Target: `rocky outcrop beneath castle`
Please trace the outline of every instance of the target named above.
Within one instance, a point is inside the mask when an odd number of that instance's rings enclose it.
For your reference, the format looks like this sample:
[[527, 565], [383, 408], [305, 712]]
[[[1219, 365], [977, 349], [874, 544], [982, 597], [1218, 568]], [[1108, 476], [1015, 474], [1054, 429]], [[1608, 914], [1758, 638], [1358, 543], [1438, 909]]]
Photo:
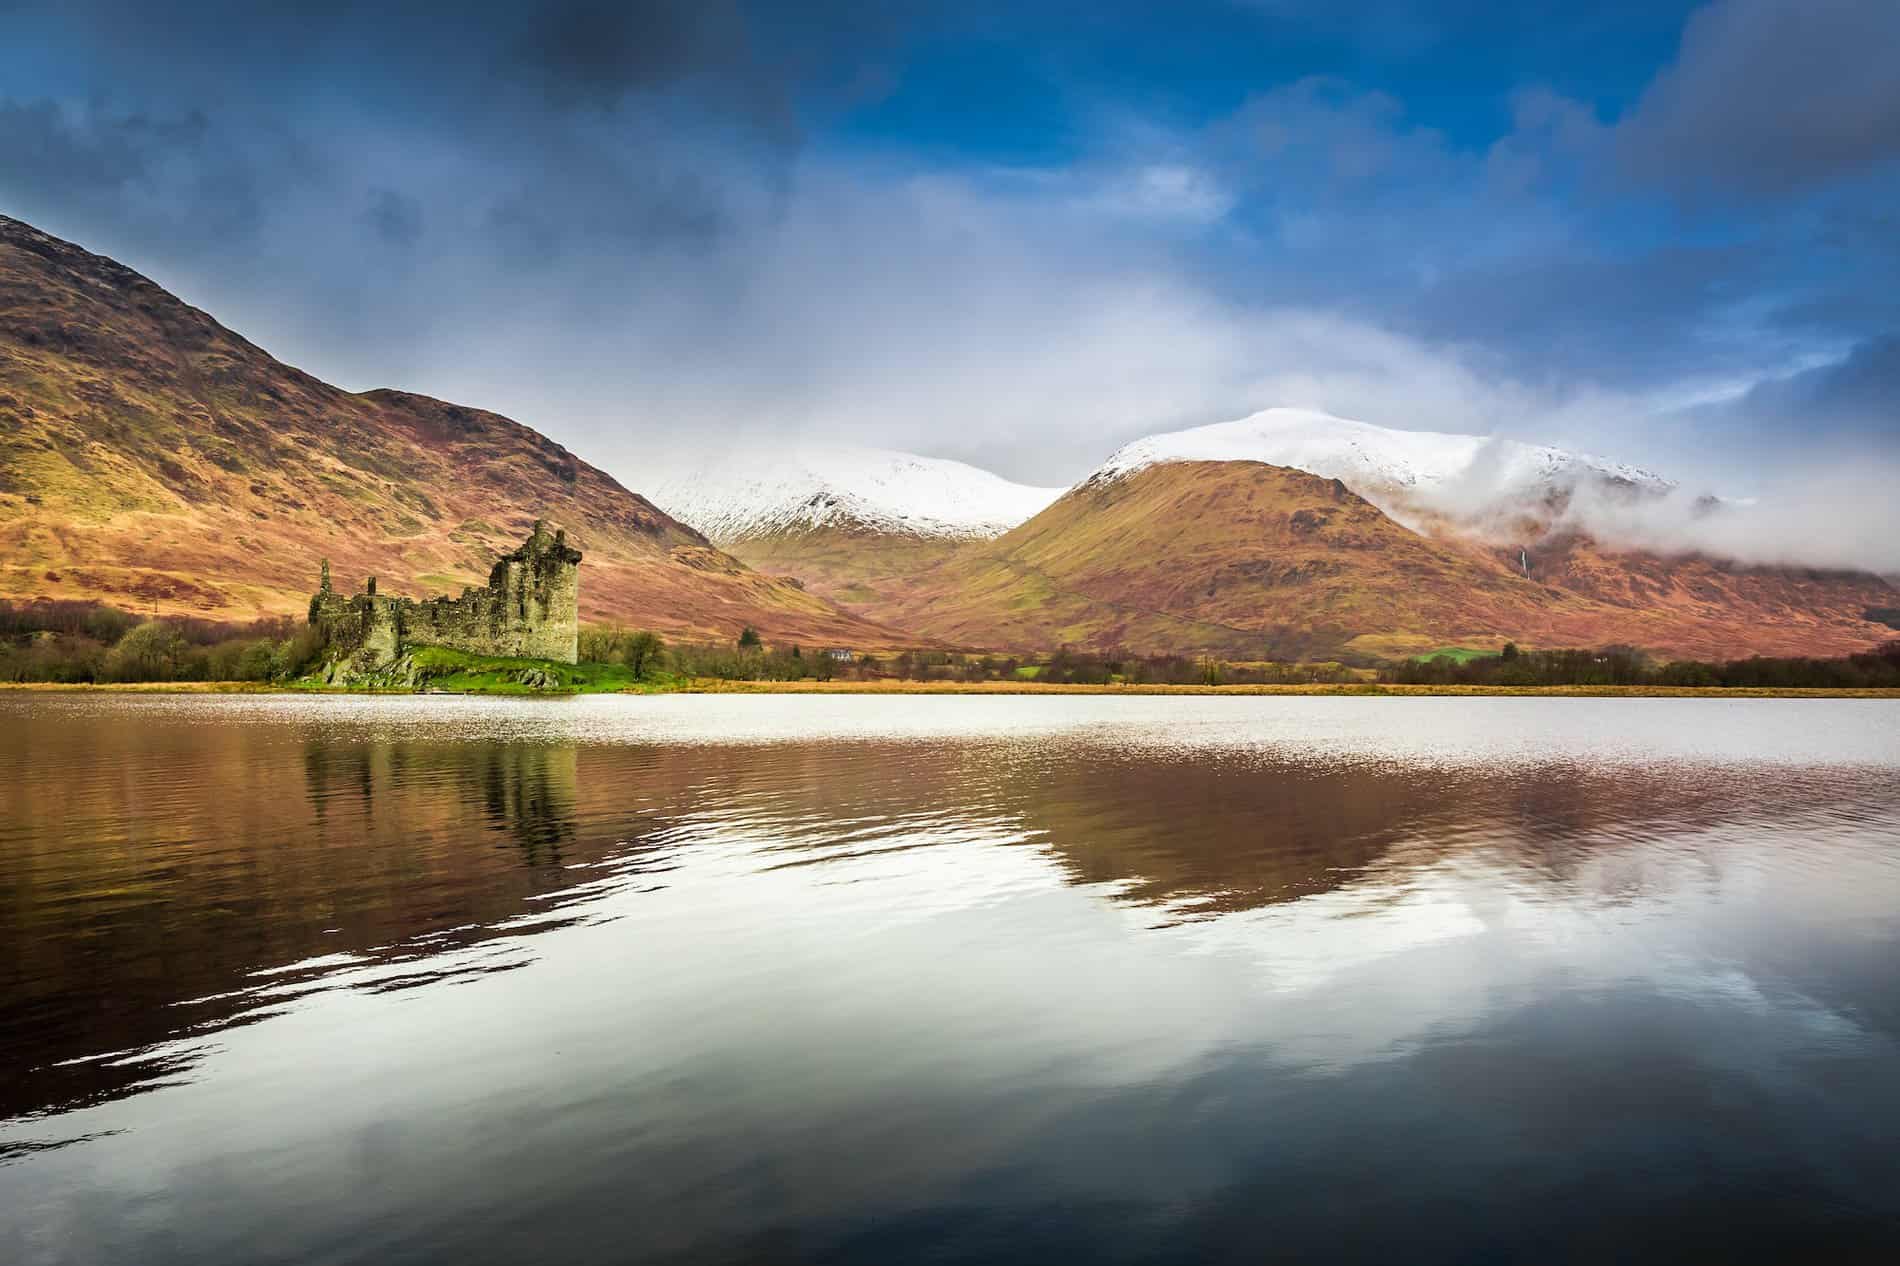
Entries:
[[333, 590], [327, 561], [323, 564], [319, 589], [310, 602], [309, 622], [322, 631], [326, 647], [322, 677], [336, 685], [390, 673], [410, 646], [443, 646], [481, 656], [535, 658], [574, 664], [578, 657], [578, 567], [583, 554], [566, 543], [564, 531], [550, 534], [539, 519], [522, 546], [495, 562], [486, 588], [465, 588], [461, 596], [417, 600], [378, 594], [374, 577], [369, 578], [364, 592], [345, 597]]

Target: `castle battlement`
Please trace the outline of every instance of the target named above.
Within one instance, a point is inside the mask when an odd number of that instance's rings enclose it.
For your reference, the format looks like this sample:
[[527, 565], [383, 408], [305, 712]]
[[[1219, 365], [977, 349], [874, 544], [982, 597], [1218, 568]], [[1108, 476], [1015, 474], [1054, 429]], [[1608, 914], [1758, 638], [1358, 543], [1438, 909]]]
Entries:
[[526, 542], [494, 563], [486, 588], [466, 587], [459, 597], [441, 596], [422, 600], [378, 594], [375, 577], [368, 577], [363, 592], [346, 597], [333, 590], [328, 560], [322, 563], [319, 589], [310, 602], [309, 622], [323, 631], [332, 664], [346, 659], [360, 671], [392, 661], [408, 646], [441, 645], [479, 655], [536, 658], [574, 664], [578, 657], [578, 567], [583, 554], [567, 544], [564, 531], [548, 532], [542, 520], [537, 520]]

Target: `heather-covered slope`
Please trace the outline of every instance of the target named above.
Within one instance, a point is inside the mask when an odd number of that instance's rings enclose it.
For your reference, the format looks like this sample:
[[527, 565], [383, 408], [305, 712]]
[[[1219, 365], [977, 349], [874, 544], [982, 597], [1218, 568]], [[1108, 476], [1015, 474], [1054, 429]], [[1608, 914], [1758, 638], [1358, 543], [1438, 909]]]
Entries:
[[1652, 577], [1619, 594], [1603, 579], [1588, 587], [1577, 574], [1582, 555], [1554, 577], [1528, 574], [1474, 543], [1428, 538], [1404, 528], [1338, 481], [1256, 462], [1172, 460], [1090, 478], [1026, 524], [993, 542], [970, 546], [923, 576], [882, 616], [947, 641], [1029, 648], [1060, 644], [1280, 657], [1352, 650], [1402, 654], [1448, 644], [1494, 645], [1511, 638], [1531, 645], [1582, 646], [1624, 641], [1669, 655], [1828, 654], [1872, 646], [1885, 632], [1849, 609], [1886, 589], [1873, 578], [1781, 573], [1772, 582], [1719, 584], [1694, 569], [1722, 573], [1714, 564], [1654, 563], [1664, 571], [1689, 567], [1692, 578], [1677, 584]]
[[[1868, 614], [1900, 601], [1900, 592], [1888, 581], [1869, 573], [1784, 566], [1756, 566], [1695, 554], [1665, 555], [1635, 550], [1610, 551], [1584, 535], [1561, 533], [1544, 537], [1524, 552], [1506, 549], [1498, 554], [1507, 567], [1527, 565], [1533, 579], [1615, 609], [1639, 614], [1647, 627], [1665, 630], [1649, 636], [1687, 639], [1704, 655], [1838, 655], [1871, 648], [1890, 637], [1892, 632]], [[1633, 637], [1603, 640], [1639, 641]]]
[[556, 522], [583, 551], [582, 617], [647, 625], [677, 635], [728, 636], [750, 623], [771, 639], [883, 647], [903, 640], [790, 583], [755, 573], [602, 472], [531, 429], [491, 413], [395, 391], [345, 392], [281, 363], [128, 268], [0, 216], [0, 597], [88, 597], [135, 608], [233, 618], [303, 610], [324, 555], [344, 587], [375, 574], [383, 590], [424, 595], [484, 581], [495, 552], [512, 547], [536, 516]]
[[1259, 463], [1175, 461], [1084, 482], [1038, 516], [985, 548], [973, 547], [925, 577], [895, 617], [954, 641], [994, 640], [1023, 648], [1061, 643], [1277, 657], [1329, 652], [1374, 631], [1470, 639], [1487, 637], [1533, 610], [1542, 596], [1536, 587], [1476, 553], [1447, 549], [1401, 527], [1339, 482]]
[[968, 542], [942, 537], [923, 537], [838, 527], [826, 527], [751, 538], [731, 545], [730, 552], [750, 567], [765, 574], [796, 579], [806, 589], [844, 608], [881, 620], [874, 612], [889, 610], [912, 587], [917, 577], [957, 554]]

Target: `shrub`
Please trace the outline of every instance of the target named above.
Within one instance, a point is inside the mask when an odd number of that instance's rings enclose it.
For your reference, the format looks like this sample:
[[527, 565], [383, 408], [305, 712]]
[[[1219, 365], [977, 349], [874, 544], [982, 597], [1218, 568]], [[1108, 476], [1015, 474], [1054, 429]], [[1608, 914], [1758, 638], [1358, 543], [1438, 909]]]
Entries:
[[102, 667], [103, 679], [111, 681], [167, 681], [177, 679], [185, 659], [186, 645], [176, 628], [162, 621], [152, 620], [137, 625], [122, 636], [105, 655]]
[[623, 665], [637, 678], [643, 678], [660, 667], [666, 644], [657, 634], [647, 630], [630, 631], [617, 626], [609, 628], [591, 628], [582, 630], [579, 637], [579, 658], [586, 662]]

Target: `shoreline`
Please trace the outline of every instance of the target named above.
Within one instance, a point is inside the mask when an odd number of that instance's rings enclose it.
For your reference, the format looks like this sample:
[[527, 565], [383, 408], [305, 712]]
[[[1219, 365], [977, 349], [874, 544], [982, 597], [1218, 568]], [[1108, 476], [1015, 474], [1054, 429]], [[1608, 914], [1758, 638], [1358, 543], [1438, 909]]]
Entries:
[[891, 695], [1028, 695], [1043, 694], [1108, 695], [1444, 697], [1688, 697], [1878, 698], [1900, 700], [1900, 690], [1859, 688], [1681, 687], [1643, 686], [1534, 686], [1528, 687], [1375, 683], [1241, 684], [1214, 686], [1191, 684], [1080, 684], [988, 682], [851, 681], [822, 683], [718, 681], [681, 687], [671, 693], [846, 694]]
[[[593, 694], [934, 695], [1279, 696], [1682, 698], [1845, 698], [1900, 700], [1900, 690], [1875, 688], [1677, 687], [1657, 686], [1499, 686], [1362, 683], [1196, 685], [1192, 684], [1072, 684], [992, 681], [966, 682], [888, 680], [798, 681], [739, 681], [700, 679], [681, 684]], [[567, 698], [590, 692], [419, 691], [402, 689], [308, 688], [245, 682], [60, 683], [0, 682], [0, 693], [259, 694], [304, 696], [367, 695], [533, 698]]]

